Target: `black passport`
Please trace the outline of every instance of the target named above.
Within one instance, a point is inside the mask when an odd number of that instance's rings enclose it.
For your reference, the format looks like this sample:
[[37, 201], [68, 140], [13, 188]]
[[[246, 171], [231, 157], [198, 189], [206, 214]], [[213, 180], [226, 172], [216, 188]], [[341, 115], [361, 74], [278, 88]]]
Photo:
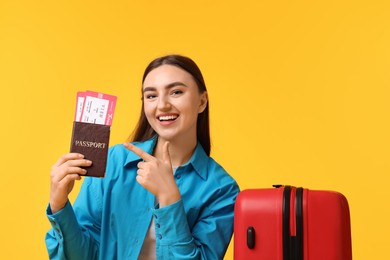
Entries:
[[92, 165], [88, 167], [84, 167], [87, 171], [86, 176], [97, 177], [104, 177], [105, 175], [107, 160], [108, 151], [110, 134], [110, 125], [104, 125], [89, 123], [79, 122], [75, 121], [73, 125], [73, 129], [71, 145], [70, 151], [83, 154], [85, 158], [92, 161]]

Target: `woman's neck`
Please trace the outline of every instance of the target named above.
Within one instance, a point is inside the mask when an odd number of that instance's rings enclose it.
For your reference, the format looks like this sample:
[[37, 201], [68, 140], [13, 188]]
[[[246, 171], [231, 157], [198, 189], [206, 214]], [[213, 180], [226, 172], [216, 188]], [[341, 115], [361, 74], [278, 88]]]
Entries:
[[[177, 167], [186, 163], [191, 157], [196, 147], [197, 143], [196, 137], [193, 141], [169, 141], [169, 152], [172, 166]], [[159, 137], [157, 141], [156, 147], [154, 152], [154, 156], [160, 159], [164, 157], [162, 157], [163, 151], [163, 147], [166, 140], [163, 139]]]

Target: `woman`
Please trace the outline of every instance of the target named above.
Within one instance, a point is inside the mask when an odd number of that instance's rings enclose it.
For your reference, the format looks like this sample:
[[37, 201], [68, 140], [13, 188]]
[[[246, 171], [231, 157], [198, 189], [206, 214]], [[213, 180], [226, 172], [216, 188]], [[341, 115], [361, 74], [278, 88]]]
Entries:
[[46, 235], [46, 243], [50, 258], [57, 259], [222, 259], [230, 241], [233, 230], [233, 213], [235, 199], [239, 191], [239, 187], [232, 177], [210, 157], [209, 115], [207, 90], [200, 70], [191, 59], [178, 55], [170, 55], [154, 59], [145, 70], [142, 83], [142, 107], [140, 119], [133, 135], [132, 142], [113, 146], [109, 151], [105, 178], [85, 178], [79, 194], [73, 206], [69, 202], [68, 195], [71, 191], [75, 180], [79, 180], [87, 172], [81, 167], [90, 166], [92, 162], [84, 159], [83, 155], [72, 153], [62, 156], [53, 167], [51, 174], [51, 194], [47, 215], [53, 227]]

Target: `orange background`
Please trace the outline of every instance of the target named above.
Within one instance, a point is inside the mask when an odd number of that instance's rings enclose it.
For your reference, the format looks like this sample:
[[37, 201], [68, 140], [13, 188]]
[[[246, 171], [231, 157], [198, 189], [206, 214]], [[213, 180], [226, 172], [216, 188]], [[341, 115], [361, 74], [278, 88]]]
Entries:
[[[390, 230], [389, 183], [389, 130], [390, 6], [388, 1], [337, 1], [333, 0], [303, 1], [276, 0], [210, 1], [73, 1], [22, 1], [0, 0], [0, 24], [1, 148], [0, 239], [0, 259], [47, 259], [44, 241], [45, 232], [50, 228], [45, 212], [49, 197], [49, 175], [51, 166], [59, 156], [69, 150], [76, 91], [89, 89], [119, 96], [112, 130], [111, 144], [123, 142], [134, 127], [139, 115], [141, 77], [146, 64], [157, 56], [174, 53], [191, 56], [202, 69], [209, 90], [213, 147], [212, 156], [229, 171], [243, 189], [270, 186], [277, 183], [341, 191], [350, 202], [354, 259], [386, 259]], [[232, 243], [225, 259], [233, 259]], [[79, 183], [70, 199], [75, 199]]]

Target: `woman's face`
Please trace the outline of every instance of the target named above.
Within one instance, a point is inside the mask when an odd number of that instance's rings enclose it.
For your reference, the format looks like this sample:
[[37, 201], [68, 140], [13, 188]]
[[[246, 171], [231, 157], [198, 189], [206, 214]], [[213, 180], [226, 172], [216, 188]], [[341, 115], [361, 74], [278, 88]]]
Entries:
[[176, 141], [193, 141], [196, 136], [197, 118], [199, 113], [203, 112], [207, 104], [207, 92], [199, 93], [198, 87], [191, 74], [180, 68], [172, 65], [164, 65], [152, 70], [146, 77], [143, 84], [143, 93], [144, 111], [149, 123], [160, 137], [168, 141], [178, 140]]

